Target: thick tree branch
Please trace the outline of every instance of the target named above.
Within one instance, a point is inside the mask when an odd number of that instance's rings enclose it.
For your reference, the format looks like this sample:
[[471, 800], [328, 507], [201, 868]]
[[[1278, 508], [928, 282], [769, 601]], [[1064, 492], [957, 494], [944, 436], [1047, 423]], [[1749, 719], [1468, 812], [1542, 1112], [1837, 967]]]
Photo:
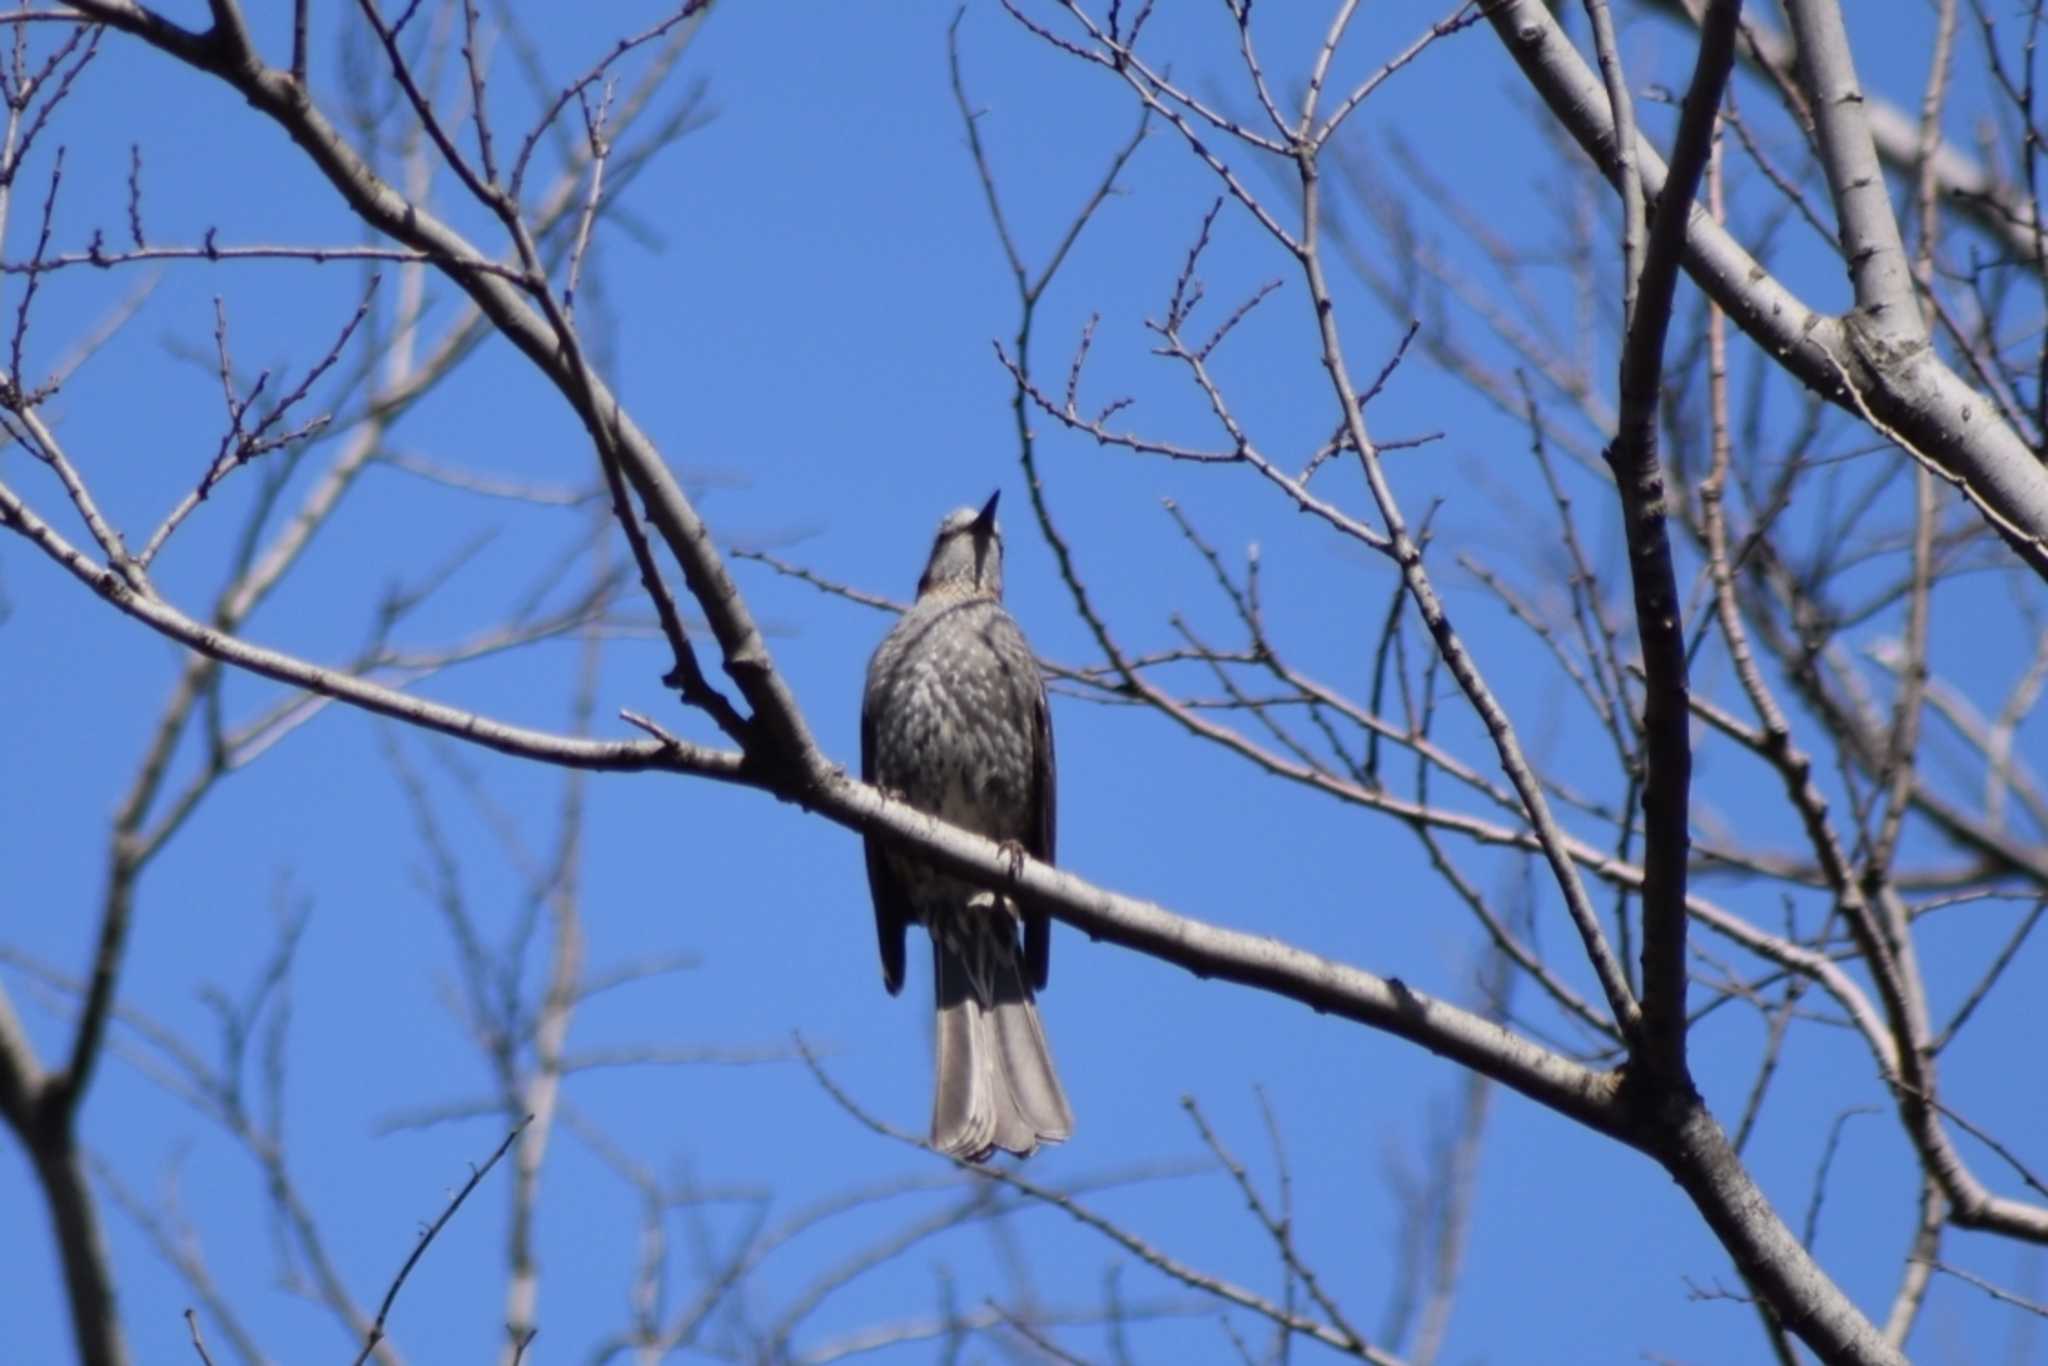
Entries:
[[[1919, 174], [1923, 166], [1941, 200], [1953, 205], [1981, 231], [1997, 239], [2011, 253], [2029, 260], [2038, 253], [2030, 207], [2023, 190], [2001, 180], [1982, 162], [1937, 134], [1930, 144], [1924, 141], [1922, 127], [1910, 113], [1866, 91], [1862, 107], [1880, 159], [1896, 174]], [[1743, 23], [1738, 59], [1788, 88], [1797, 78], [1797, 49], [1782, 31], [1759, 22], [1753, 15]], [[1698, 24], [1709, 0], [1642, 0], [1651, 7]], [[1794, 117], [1806, 117], [1803, 101]]]
[[[1696, 205], [1687, 224], [1686, 267], [1700, 285], [1759, 345], [1807, 387], [1845, 409], [1875, 421], [1966, 493], [2036, 573], [2048, 575], [2048, 474], [2018, 433], [1997, 417], [1995, 406], [1974, 391], [1928, 347], [1896, 349], [1858, 322], [1819, 314], [1785, 287]], [[1612, 152], [1613, 126], [1603, 88], [1540, 0], [1499, 0], [1486, 11], [1501, 41], [1553, 113], [1610, 180], [1616, 173]], [[1668, 171], [1655, 150], [1639, 139], [1636, 158], [1647, 193], [1661, 194]]]
[[[159, 598], [135, 592], [34, 517], [4, 485], [0, 485], [0, 523], [19, 531], [120, 610], [186, 646], [235, 666], [400, 720], [517, 756], [568, 766], [623, 771], [665, 770], [758, 786], [852, 828], [913, 844], [937, 864], [991, 886], [1010, 885], [1011, 858], [1001, 845], [943, 824], [831, 768], [820, 783], [752, 765], [741, 755], [674, 741], [597, 741], [511, 726], [263, 649], [190, 619]], [[1104, 891], [1069, 873], [1029, 861], [1013, 885], [1017, 894], [1082, 930], [1212, 977], [1254, 986], [1424, 1044], [1602, 1132], [1634, 1142], [1613, 1102], [1613, 1079], [1542, 1049], [1481, 1017], [1418, 993], [1401, 983], [1320, 958], [1277, 941], [1210, 926], [1145, 902]]]
[[1821, 162], [1836, 207], [1840, 239], [1859, 313], [1886, 347], [1901, 348], [1927, 345], [1927, 331], [1913, 296], [1911, 272], [1888, 191], [1864, 111], [1865, 97], [1858, 81], [1838, 0], [1788, 0], [1787, 8], [1796, 40], [1800, 74], [1813, 114]]

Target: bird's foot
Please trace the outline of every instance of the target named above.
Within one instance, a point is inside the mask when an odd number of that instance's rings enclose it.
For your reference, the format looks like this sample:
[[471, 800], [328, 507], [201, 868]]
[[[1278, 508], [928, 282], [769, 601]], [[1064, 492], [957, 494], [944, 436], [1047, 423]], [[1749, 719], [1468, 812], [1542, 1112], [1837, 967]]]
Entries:
[[1019, 840], [1013, 838], [1001, 841], [1000, 852], [1007, 865], [1008, 876], [1014, 881], [1019, 878], [1028, 855], [1026, 850]]

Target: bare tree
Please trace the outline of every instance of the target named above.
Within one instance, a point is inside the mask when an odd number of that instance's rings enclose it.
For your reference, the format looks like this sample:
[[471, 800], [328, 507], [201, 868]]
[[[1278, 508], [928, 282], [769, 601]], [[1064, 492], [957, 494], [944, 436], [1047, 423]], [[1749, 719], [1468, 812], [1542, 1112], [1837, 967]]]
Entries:
[[[122, 1002], [140, 878], [224, 778], [336, 701], [377, 716], [457, 964], [459, 1006], [490, 1086], [402, 1120], [491, 1115], [512, 1186], [503, 1354], [518, 1361], [538, 1331], [531, 1218], [550, 1136], [569, 1129], [635, 1192], [645, 1212], [630, 1324], [598, 1353], [706, 1350], [777, 1360], [992, 1333], [1007, 1351], [1073, 1357], [1073, 1332], [1185, 1314], [1186, 1299], [1047, 1307], [1017, 1260], [1011, 1299], [865, 1324], [799, 1351], [795, 1334], [828, 1295], [938, 1232], [1057, 1210], [1212, 1307], [1243, 1354], [1242, 1323], [1367, 1361], [1433, 1360], [1445, 1349], [1494, 1085], [1669, 1175], [1742, 1284], [1699, 1294], [1744, 1302], [1778, 1360], [1903, 1362], [1939, 1275], [2023, 1319], [2041, 1306], [1971, 1262], [2048, 1241], [2048, 1197], [2007, 1091], [1952, 1078], [2014, 1075], [2026, 1050], [1981, 1022], [2009, 1005], [2048, 897], [2048, 809], [2026, 743], [2048, 656], [2041, 578], [2048, 569], [2048, 362], [2033, 65], [2039, 19], [1939, 0], [1916, 106], [1865, 88], [1837, 0], [1786, 0], [1783, 27], [1733, 0], [1585, 6], [1580, 36], [1537, 0], [1461, 3], [1396, 39], [1343, 2], [1313, 30], [1238, 0], [1196, 25], [1142, 4], [999, 0], [1006, 51], [1124, 100], [1076, 207], [1046, 214], [986, 137], [954, 20], [949, 83], [1016, 309], [988, 364], [1009, 389], [1015, 460], [1090, 657], [1045, 663], [1069, 696], [1165, 721], [1200, 748], [1356, 816], [1362, 841], [1403, 829], [1478, 945], [1467, 1004], [1416, 986], [1406, 963], [1358, 964], [1113, 890], [934, 821], [848, 776], [732, 569], [734, 539], [622, 397], [597, 258], [625, 187], [698, 117], [668, 86], [707, 6], [677, 5], [562, 80], [517, 24], [468, 3], [351, 10], [338, 99], [305, 3], [285, 22], [212, 0], [203, 31], [126, 0], [76, 0], [13, 14], [3, 187], [35, 163], [49, 187], [6, 257], [17, 300], [2, 422], [24, 455], [0, 481], [0, 525], [85, 594], [181, 649], [181, 671], [110, 836], [93, 953], [80, 973], [18, 960], [18, 977], [68, 1002], [62, 1046], [42, 1052], [0, 997], [0, 1106], [48, 1203], [82, 1358], [126, 1359], [79, 1110], [119, 1026], [265, 1170], [310, 1290], [365, 1353], [395, 1359], [382, 1309], [332, 1265], [281, 1159], [279, 1016], [303, 919], [285, 905], [276, 951], [221, 1010], [222, 1061], [211, 1062]], [[657, 959], [593, 979], [583, 964], [583, 807], [587, 773], [652, 773], [766, 792], [817, 820], [893, 841], [1136, 954], [1421, 1046], [1463, 1072], [1422, 1174], [1401, 1176], [1403, 1268], [1378, 1325], [1351, 1309], [1359, 1290], [1296, 1241], [1288, 1119], [1267, 1111], [1268, 1182], [1195, 1103], [1198, 1141], [1249, 1212], [1279, 1287], [1272, 1293], [1205, 1269], [1083, 1200], [1125, 1171], [1056, 1186], [1023, 1169], [946, 1175], [946, 1202], [765, 1309], [743, 1287], [763, 1258], [830, 1211], [701, 1243], [690, 1305], [666, 1305], [668, 1213], [705, 1204], [564, 1104], [569, 1020], [597, 990], [675, 966]], [[34, 361], [39, 291], [78, 272], [277, 259], [370, 268], [298, 375], [247, 372], [219, 303], [200, 367], [225, 412], [196, 482], [154, 522], [116, 508], [108, 458], [75, 442], [60, 403], [78, 360]], [[113, 48], [196, 72], [247, 104], [361, 228], [360, 244], [156, 243], [139, 152], [125, 168], [127, 239], [64, 240], [64, 155], [42, 133]], [[594, 511], [487, 629], [429, 649], [392, 644], [476, 549], [377, 604], [367, 646], [339, 662], [261, 643], [247, 624], [371, 464], [555, 516]], [[1544, 151], [1541, 198], [1507, 219], [1474, 200], [1498, 189], [1365, 122], [1408, 84], [1460, 69], [1494, 41], [1526, 83], [1519, 137]], [[393, 427], [484, 346], [589, 449], [562, 480], [514, 484], [394, 446]], [[1853, 1284], [1814, 1244], [1830, 1168], [1852, 1115], [1884, 1116], [1898, 1152], [1877, 1192], [1902, 1229], [1885, 1297]], [[1234, 551], [1255, 493], [1346, 550], [1344, 595], [1373, 621], [1335, 645], [1274, 581], [1273, 550]], [[570, 640], [567, 727], [429, 696], [419, 683], [470, 659]], [[466, 896], [418, 755], [430, 753], [521, 874], [510, 938], [495, 946]], [[1830, 1123], [1801, 1227], [1751, 1140], [1852, 1055], [1856, 1099]], [[1075, 252], [1112, 199], [1197, 176], [1205, 189], [1176, 242], [1129, 248], [1090, 275]], [[1173, 566], [1077, 535], [1076, 508], [1135, 465], [1168, 499]], [[598, 722], [604, 640], [654, 636], [685, 723], [622, 710], [637, 739]], [[549, 853], [538, 853], [450, 744], [564, 770]], [[217, 490], [250, 488], [218, 591], [200, 598], [159, 557], [207, 525]], [[1141, 322], [1157, 366], [1137, 393], [1097, 386], [1133, 280], [1161, 301]], [[1477, 401], [1417, 427], [1388, 413], [1425, 362]], [[1434, 458], [1465, 424], [1505, 418], [1520, 434], [1465, 474]], [[756, 546], [749, 556], [872, 608], [886, 596]], [[106, 1187], [174, 1262], [189, 1239], [115, 1179]], [[1110, 582], [1123, 574], [1200, 596], [1163, 621]], [[854, 1121], [894, 1134], [808, 1045], [808, 1069]], [[1089, 319], [1042, 361], [1054, 292], [1102, 307]], [[226, 680], [245, 673], [282, 687], [246, 721], [230, 722]], [[1504, 508], [1513, 542], [1463, 523], [1475, 481]], [[262, 1356], [227, 1296], [206, 1307], [245, 1359]], [[1650, 72], [1628, 38], [1651, 31], [1685, 58]], [[135, 306], [117, 301], [77, 349], [87, 357]]]

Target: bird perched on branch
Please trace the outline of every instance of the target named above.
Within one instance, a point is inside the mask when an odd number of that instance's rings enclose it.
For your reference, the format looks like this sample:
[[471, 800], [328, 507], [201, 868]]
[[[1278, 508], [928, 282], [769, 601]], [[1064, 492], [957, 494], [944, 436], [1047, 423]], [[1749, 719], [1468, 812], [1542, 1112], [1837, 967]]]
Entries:
[[[1046, 695], [1034, 654], [1002, 603], [1002, 541], [994, 516], [999, 493], [980, 510], [956, 509], [941, 522], [913, 604], [879, 645], [868, 666], [862, 709], [862, 777], [921, 810], [1050, 862], [1055, 851], [1054, 753]], [[1032, 993], [1048, 982], [1050, 922], [1043, 913], [1021, 911], [1011, 899], [938, 870], [870, 835], [865, 853], [886, 989], [895, 995], [903, 984], [907, 925], [922, 923], [933, 941], [937, 1011], [936, 1079], [930, 1142], [943, 1152], [980, 1162], [999, 1149], [1023, 1156], [1072, 1134], [1073, 1117], [1052, 1062]]]

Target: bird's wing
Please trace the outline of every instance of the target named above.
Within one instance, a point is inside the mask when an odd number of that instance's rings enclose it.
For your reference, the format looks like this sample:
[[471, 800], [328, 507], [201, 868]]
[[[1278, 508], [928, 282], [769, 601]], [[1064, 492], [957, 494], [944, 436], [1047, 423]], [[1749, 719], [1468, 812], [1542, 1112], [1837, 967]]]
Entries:
[[[1035, 761], [1030, 825], [1025, 843], [1032, 856], [1047, 863], [1054, 861], [1056, 837], [1056, 761], [1047, 695], [1041, 678], [1038, 682], [1032, 716]], [[1050, 919], [1043, 911], [1028, 911], [1023, 915], [1027, 968], [1036, 989], [1045, 989], [1049, 977]]]
[[[902, 885], [890, 867], [883, 841], [870, 834], [864, 838], [866, 864], [875, 916], [884, 987], [890, 995], [898, 994], [903, 984], [905, 972], [906, 931], [910, 918]], [[875, 764], [876, 745], [874, 712], [869, 699], [864, 697], [861, 721], [862, 781], [876, 783]]]

